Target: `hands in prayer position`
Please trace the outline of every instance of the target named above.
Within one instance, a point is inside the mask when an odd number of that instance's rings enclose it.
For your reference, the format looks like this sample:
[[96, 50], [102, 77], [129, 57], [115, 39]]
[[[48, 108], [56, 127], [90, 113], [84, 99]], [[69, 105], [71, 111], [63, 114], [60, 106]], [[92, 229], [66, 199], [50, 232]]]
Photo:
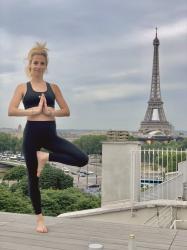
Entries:
[[38, 106], [32, 108], [32, 115], [38, 115], [43, 113], [44, 114], [48, 116], [54, 116], [54, 113], [55, 109], [51, 107], [49, 107], [47, 106], [47, 102], [44, 94], [42, 92], [42, 95], [40, 97], [40, 101], [38, 105]]

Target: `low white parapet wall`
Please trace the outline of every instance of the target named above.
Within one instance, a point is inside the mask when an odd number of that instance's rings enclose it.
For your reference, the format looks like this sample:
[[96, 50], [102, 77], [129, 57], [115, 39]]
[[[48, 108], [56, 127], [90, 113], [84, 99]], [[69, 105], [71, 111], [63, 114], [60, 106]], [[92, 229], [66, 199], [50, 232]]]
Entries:
[[[128, 211], [132, 209], [130, 201], [125, 203], [118, 203], [104, 206], [99, 208], [83, 210], [79, 211], [67, 212], [59, 215], [56, 217], [68, 218], [72, 218], [77, 217], [77, 218], [81, 217], [85, 217], [89, 216], [98, 215], [109, 213], [125, 211]], [[178, 208], [184, 208], [187, 212], [186, 207], [187, 209], [187, 201], [167, 200], [150, 200], [152, 201], [138, 202], [133, 204], [133, 210], [137, 211], [137, 210], [141, 209], [146, 208], [163, 207], [170, 206]]]

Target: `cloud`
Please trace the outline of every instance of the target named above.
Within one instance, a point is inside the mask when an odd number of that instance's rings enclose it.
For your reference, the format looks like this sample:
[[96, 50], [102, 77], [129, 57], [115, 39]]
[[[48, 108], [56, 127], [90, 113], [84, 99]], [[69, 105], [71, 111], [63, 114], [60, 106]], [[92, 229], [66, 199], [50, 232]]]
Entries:
[[[49, 48], [49, 65], [48, 74], [44, 77], [50, 82], [56, 82], [61, 88], [72, 110], [72, 117], [62, 120], [62, 125], [69, 128], [106, 128], [110, 127], [123, 128], [124, 124], [126, 129], [136, 129], [143, 118], [149, 96], [151, 85], [153, 50], [153, 40], [155, 36], [155, 27], [158, 26], [158, 35], [160, 42], [159, 52], [160, 62], [161, 90], [165, 103], [175, 104], [173, 108], [168, 107], [172, 119], [177, 121], [177, 126], [183, 128], [187, 122], [187, 118], [182, 115], [185, 111], [177, 112], [187, 105], [187, 98], [180, 98], [186, 90], [186, 83], [187, 47], [186, 43], [187, 31], [187, 20], [186, 16], [187, 2], [183, 0], [179, 3], [173, 0], [155, 1], [141, 0], [143, 1], [99, 0], [90, 1], [84, 0], [50, 0], [42, 1], [2, 0], [0, 12], [0, 52], [1, 56], [0, 67], [0, 110], [1, 115], [0, 127], [14, 124], [6, 114], [8, 102], [17, 84], [28, 80], [24, 71], [27, 62], [25, 58], [29, 50], [36, 41], [46, 41]], [[107, 114], [109, 106], [111, 110], [115, 109], [112, 116]], [[129, 116], [128, 122], [124, 117]]]
[[139, 84], [131, 84], [127, 83], [121, 84], [112, 83], [114, 84], [106, 85], [104, 84], [99, 87], [94, 87], [93, 85], [90, 89], [81, 87], [77, 88], [74, 89], [74, 97], [79, 101], [87, 103], [88, 102], [98, 102], [96, 101], [102, 102], [124, 98], [124, 102], [126, 98], [136, 97], [136, 96], [146, 92], [144, 87], [143, 89]]

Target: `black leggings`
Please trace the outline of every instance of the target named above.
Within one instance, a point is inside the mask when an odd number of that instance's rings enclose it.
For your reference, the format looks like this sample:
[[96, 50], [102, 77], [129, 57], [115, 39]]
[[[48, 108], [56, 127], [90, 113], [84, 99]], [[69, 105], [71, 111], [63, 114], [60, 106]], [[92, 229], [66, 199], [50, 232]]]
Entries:
[[41, 213], [41, 197], [39, 187], [39, 179], [37, 176], [37, 169], [38, 163], [37, 158], [36, 151], [39, 151], [42, 147], [50, 151], [49, 156], [49, 161], [60, 162], [69, 165], [81, 167], [88, 163], [88, 156], [85, 154], [74, 145], [68, 141], [64, 139], [57, 136], [56, 125], [55, 121], [27, 121], [24, 131], [23, 140], [23, 153], [25, 158], [26, 164], [28, 170], [29, 186], [29, 192], [33, 207], [36, 215]]

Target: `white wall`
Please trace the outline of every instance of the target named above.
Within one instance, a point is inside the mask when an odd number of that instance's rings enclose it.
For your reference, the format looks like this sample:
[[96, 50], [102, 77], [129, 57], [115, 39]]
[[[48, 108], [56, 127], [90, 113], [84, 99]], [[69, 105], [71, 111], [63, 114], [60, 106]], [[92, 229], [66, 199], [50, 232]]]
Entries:
[[141, 146], [141, 142], [128, 141], [123, 142], [103, 142], [102, 147], [102, 206], [104, 205], [116, 203], [124, 201], [127, 201], [131, 199], [132, 189], [135, 191], [134, 200], [139, 200], [140, 188], [140, 154], [134, 158], [135, 166], [134, 171], [135, 169], [135, 177], [133, 186], [131, 180], [131, 174], [133, 163], [132, 156], [132, 152], [140, 152]]

